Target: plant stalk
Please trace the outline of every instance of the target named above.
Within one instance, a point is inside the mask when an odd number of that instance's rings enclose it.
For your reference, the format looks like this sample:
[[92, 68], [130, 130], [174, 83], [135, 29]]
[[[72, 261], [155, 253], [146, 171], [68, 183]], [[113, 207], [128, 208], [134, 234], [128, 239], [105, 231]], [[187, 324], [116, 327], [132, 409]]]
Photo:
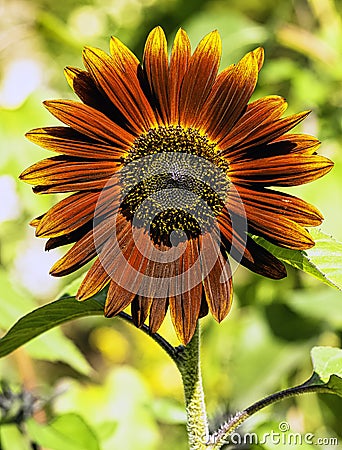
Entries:
[[177, 352], [176, 363], [181, 374], [184, 388], [186, 410], [187, 414], [187, 429], [189, 445], [189, 450], [203, 450], [208, 448], [207, 445], [209, 441], [209, 429], [205, 405], [200, 365], [200, 331], [199, 324], [197, 324], [196, 330], [190, 342], [185, 346], [181, 346], [177, 348]]

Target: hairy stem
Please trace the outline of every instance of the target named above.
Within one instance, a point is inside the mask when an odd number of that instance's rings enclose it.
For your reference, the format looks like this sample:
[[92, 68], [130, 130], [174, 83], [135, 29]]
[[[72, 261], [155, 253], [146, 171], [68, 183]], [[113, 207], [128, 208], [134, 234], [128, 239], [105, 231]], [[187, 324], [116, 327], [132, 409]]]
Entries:
[[208, 448], [212, 450], [218, 450], [222, 448], [222, 446], [228, 442], [229, 438], [236, 429], [248, 418], [260, 410], [272, 404], [287, 398], [296, 396], [302, 394], [315, 392], [320, 393], [325, 393], [330, 391], [326, 387], [317, 385], [309, 384], [310, 380], [301, 385], [284, 390], [271, 395], [255, 403], [244, 410], [235, 414], [230, 420], [221, 425], [221, 427], [214, 433], [212, 435], [210, 439], [211, 444]]
[[199, 323], [193, 337], [187, 345], [178, 347], [176, 362], [182, 376], [183, 384], [184, 388], [187, 417], [187, 430], [190, 450], [200, 450], [207, 449], [207, 444], [209, 440], [209, 430], [204, 398], [200, 365], [200, 334]]

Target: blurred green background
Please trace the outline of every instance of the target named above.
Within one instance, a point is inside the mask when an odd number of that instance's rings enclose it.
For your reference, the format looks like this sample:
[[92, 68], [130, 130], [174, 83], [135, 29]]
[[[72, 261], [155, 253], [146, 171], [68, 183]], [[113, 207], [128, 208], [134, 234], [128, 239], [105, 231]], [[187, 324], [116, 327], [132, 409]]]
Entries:
[[[194, 47], [209, 30], [218, 29], [223, 41], [222, 67], [238, 60], [248, 51], [260, 45], [265, 47], [266, 59], [254, 97], [277, 93], [289, 101], [289, 114], [312, 108], [312, 113], [298, 130], [315, 135], [322, 141], [320, 152], [335, 161], [335, 167], [329, 175], [311, 184], [288, 190], [317, 205], [326, 217], [321, 229], [342, 241], [342, 146], [341, 142], [342, 120], [342, 0], [247, 0], [62, 0], [1, 0], [0, 5], [0, 193], [0, 334], [9, 328], [18, 318], [38, 305], [51, 301], [61, 292], [75, 293], [75, 275], [61, 280], [48, 276], [49, 267], [63, 254], [57, 250], [45, 254], [43, 240], [36, 239], [28, 221], [42, 213], [58, 200], [58, 196], [35, 196], [28, 185], [18, 182], [17, 177], [23, 169], [50, 154], [25, 140], [24, 133], [32, 128], [57, 124], [40, 103], [45, 99], [74, 98], [63, 76], [65, 65], [82, 67], [81, 51], [85, 44], [108, 50], [110, 36], [115, 35], [141, 56], [147, 33], [157, 24], [163, 27], [170, 43], [180, 25], [187, 31]], [[23, 385], [45, 399], [53, 398], [47, 409], [45, 420], [69, 412], [80, 414], [100, 443], [101, 450], [160, 450], [187, 449], [181, 380], [173, 364], [149, 338], [118, 319], [83, 319], [49, 332], [0, 362], [0, 379], [7, 379], [14, 388]], [[288, 278], [279, 282], [267, 280], [239, 267], [234, 278], [235, 292], [234, 305], [230, 316], [219, 326], [211, 317], [203, 319], [203, 375], [209, 414], [213, 426], [232, 413], [273, 392], [304, 381], [312, 373], [309, 352], [314, 345], [341, 346], [342, 328], [341, 294], [290, 268]], [[277, 432], [280, 421], [288, 421], [293, 432], [314, 433], [316, 437], [339, 437], [342, 443], [342, 405], [339, 398], [313, 395], [286, 401], [266, 409], [245, 424], [241, 432]], [[27, 449], [27, 444], [15, 427], [11, 425], [0, 428], [4, 450]], [[168, 319], [160, 332], [178, 345]], [[270, 444], [251, 447], [269, 449], [276, 448]], [[327, 446], [311, 445], [306, 448], [331, 448]]]

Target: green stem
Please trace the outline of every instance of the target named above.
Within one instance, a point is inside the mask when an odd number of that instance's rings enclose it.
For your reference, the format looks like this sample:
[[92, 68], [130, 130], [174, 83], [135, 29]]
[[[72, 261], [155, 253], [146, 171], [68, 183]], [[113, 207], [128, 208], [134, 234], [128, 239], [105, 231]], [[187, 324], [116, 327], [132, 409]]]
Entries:
[[228, 442], [229, 438], [236, 429], [248, 418], [260, 410], [272, 404], [287, 398], [296, 396], [302, 394], [315, 392], [318, 393], [326, 393], [330, 390], [323, 386], [309, 384], [310, 380], [301, 385], [284, 390], [271, 395], [255, 403], [244, 410], [239, 412], [228, 421], [221, 425], [221, 427], [212, 435], [210, 440], [212, 444], [206, 449], [217, 450], [222, 449], [222, 446]]
[[192, 339], [186, 346], [181, 346], [177, 348], [177, 354], [176, 363], [181, 373], [184, 387], [185, 400], [187, 416], [187, 430], [190, 450], [203, 450], [208, 448], [207, 444], [209, 440], [209, 429], [204, 399], [200, 366], [200, 333], [199, 324], [197, 324], [196, 330]]

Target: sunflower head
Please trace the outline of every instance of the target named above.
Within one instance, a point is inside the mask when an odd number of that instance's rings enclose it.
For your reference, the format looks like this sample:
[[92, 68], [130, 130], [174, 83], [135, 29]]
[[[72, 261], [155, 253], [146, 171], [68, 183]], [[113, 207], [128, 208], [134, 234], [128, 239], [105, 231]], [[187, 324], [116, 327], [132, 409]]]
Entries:
[[319, 225], [323, 218], [315, 207], [296, 197], [278, 191], [277, 187], [298, 185], [312, 181], [326, 174], [332, 167], [332, 162], [316, 153], [320, 142], [313, 136], [288, 132], [308, 115], [308, 111], [283, 117], [288, 103], [281, 97], [272, 95], [250, 102], [264, 58], [264, 51], [260, 47], [220, 72], [221, 41], [217, 30], [204, 37], [192, 53], [188, 35], [182, 29], [177, 32], [169, 57], [164, 31], [158, 26], [147, 37], [142, 63], [117, 37], [110, 40], [110, 55], [99, 49], [86, 47], [83, 54], [85, 69], [65, 68], [66, 79], [82, 102], [62, 100], [46, 101], [45, 106], [64, 125], [31, 130], [26, 136], [32, 141], [58, 154], [31, 166], [20, 175], [22, 179], [34, 185], [35, 193], [72, 193], [32, 222], [37, 236], [47, 238], [47, 250], [67, 244], [74, 244], [51, 269], [52, 276], [61, 276], [74, 272], [94, 259], [77, 293], [78, 300], [87, 299], [108, 285], [105, 313], [108, 317], [115, 315], [130, 305], [134, 323], [140, 327], [148, 318], [151, 333], [158, 331], [168, 309], [180, 341], [185, 344], [192, 338], [198, 319], [209, 312], [220, 322], [228, 313], [232, 300], [232, 273], [229, 261], [230, 256], [253, 272], [275, 279], [287, 276], [283, 264], [251, 238], [250, 234], [261, 236], [281, 247], [303, 250], [315, 245], [306, 227]]

